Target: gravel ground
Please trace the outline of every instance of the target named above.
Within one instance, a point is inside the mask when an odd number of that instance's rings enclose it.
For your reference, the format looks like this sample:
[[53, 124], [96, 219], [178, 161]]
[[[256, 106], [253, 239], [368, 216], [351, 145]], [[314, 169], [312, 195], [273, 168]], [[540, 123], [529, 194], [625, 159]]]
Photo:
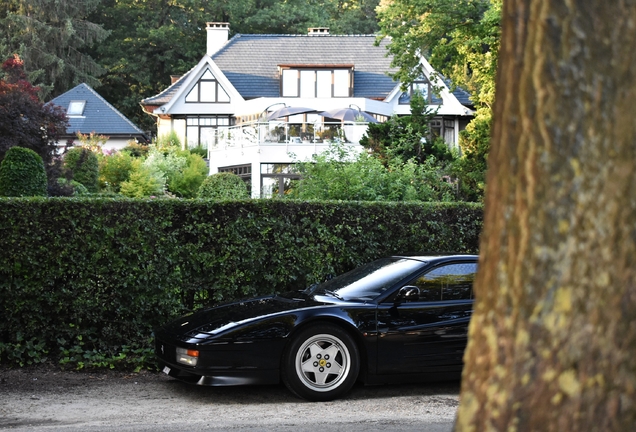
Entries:
[[369, 387], [358, 385], [343, 399], [331, 402], [311, 403], [297, 399], [282, 386], [200, 387], [183, 384], [162, 374], [147, 372], [132, 374], [117, 372], [63, 372], [56, 369], [39, 367], [31, 369], [0, 369], [0, 430], [31, 431], [108, 431], [112, 430], [133, 431], [175, 431], [224, 430], [267, 431], [412, 431], [451, 432], [457, 409], [459, 382], [377, 386]]

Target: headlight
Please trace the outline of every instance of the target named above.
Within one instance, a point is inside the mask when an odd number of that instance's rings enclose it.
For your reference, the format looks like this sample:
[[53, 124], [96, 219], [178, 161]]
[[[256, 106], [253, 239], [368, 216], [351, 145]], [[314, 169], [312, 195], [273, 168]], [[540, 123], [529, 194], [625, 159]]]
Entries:
[[177, 348], [176, 351], [177, 356], [176, 358], [177, 362], [191, 366], [196, 366], [199, 355], [199, 351], [195, 350], [188, 349], [182, 348]]

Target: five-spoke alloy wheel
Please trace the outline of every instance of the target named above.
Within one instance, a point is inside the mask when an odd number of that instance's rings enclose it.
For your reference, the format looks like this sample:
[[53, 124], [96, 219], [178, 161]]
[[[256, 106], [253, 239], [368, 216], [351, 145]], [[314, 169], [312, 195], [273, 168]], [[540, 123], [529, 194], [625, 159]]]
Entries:
[[295, 336], [287, 350], [284, 361], [282, 376], [284, 382], [290, 390], [300, 397], [310, 400], [319, 401], [332, 400], [347, 392], [356, 381], [360, 366], [357, 346], [349, 334], [341, 328], [330, 323], [312, 325]]

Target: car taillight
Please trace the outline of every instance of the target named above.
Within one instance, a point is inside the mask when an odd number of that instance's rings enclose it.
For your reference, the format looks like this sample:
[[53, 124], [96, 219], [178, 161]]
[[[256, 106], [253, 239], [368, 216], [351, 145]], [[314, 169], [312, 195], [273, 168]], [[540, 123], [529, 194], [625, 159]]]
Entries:
[[196, 366], [198, 359], [199, 355], [199, 351], [195, 350], [188, 349], [182, 348], [177, 348], [176, 351], [177, 356], [176, 358], [177, 362], [191, 366]]

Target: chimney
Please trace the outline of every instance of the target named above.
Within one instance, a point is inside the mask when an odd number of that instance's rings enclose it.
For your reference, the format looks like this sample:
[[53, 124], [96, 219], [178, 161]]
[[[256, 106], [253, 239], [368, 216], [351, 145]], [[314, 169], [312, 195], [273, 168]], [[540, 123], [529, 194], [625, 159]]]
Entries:
[[311, 27], [313, 28], [308, 28], [308, 35], [312, 36], [317, 35], [329, 35], [329, 27]]
[[171, 80], [171, 84], [173, 84], [181, 78], [181, 75], [170, 75]]
[[206, 22], [207, 42], [207, 47], [206, 54], [210, 56], [214, 54], [228, 41], [229, 29], [229, 23], [213, 22]]

